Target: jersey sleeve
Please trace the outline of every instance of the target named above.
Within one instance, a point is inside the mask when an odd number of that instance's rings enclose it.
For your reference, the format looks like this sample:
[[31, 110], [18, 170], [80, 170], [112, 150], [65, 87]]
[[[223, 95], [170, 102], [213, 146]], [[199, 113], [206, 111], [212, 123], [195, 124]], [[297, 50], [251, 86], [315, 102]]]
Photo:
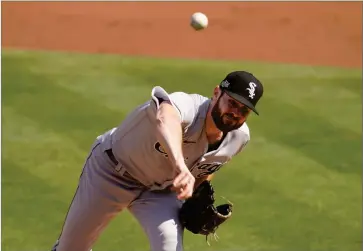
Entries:
[[152, 98], [156, 106], [156, 109], [158, 109], [162, 101], [169, 101], [175, 108], [179, 114], [184, 128], [188, 126], [193, 122], [195, 117], [197, 113], [198, 108], [195, 99], [192, 95], [182, 92], [176, 92], [169, 94], [162, 88], [157, 86], [153, 88], [152, 93]]
[[185, 126], [192, 124], [194, 120], [198, 110], [198, 105], [194, 96], [183, 92], [176, 92], [169, 95], [173, 103], [179, 112], [180, 116], [181, 116], [182, 122]]

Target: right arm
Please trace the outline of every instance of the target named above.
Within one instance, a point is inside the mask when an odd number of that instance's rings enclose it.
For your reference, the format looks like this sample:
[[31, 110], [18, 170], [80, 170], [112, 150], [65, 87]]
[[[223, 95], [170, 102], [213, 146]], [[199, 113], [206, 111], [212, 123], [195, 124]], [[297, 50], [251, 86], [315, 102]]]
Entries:
[[195, 180], [194, 176], [191, 173], [188, 168], [185, 164], [182, 149], [182, 131], [181, 118], [179, 113], [175, 107], [168, 101], [163, 101], [160, 105], [157, 111], [156, 116], [156, 132], [157, 138], [159, 142], [167, 154], [172, 166], [177, 170], [178, 174], [174, 180], [173, 183], [174, 190], [178, 193], [178, 199], [186, 199], [192, 196]]
[[156, 130], [157, 138], [159, 142], [168, 155], [168, 158], [173, 166], [174, 167], [178, 168], [182, 167], [184, 163], [184, 159], [182, 151], [182, 131], [181, 120], [180, 116], [177, 111], [169, 101], [165, 101], [161, 103], [159, 108], [156, 114]]
[[155, 115], [156, 127], [156, 135], [157, 139], [167, 154], [171, 164], [177, 171], [177, 175], [174, 179], [173, 184], [173, 190], [177, 192], [179, 199], [185, 199], [192, 196], [195, 180], [194, 176], [191, 173], [185, 163], [182, 148], [183, 129], [191, 124], [194, 119], [196, 112], [196, 108], [191, 96], [181, 92], [168, 95], [165, 90], [160, 87], [155, 87], [152, 91], [152, 97], [156, 107]]

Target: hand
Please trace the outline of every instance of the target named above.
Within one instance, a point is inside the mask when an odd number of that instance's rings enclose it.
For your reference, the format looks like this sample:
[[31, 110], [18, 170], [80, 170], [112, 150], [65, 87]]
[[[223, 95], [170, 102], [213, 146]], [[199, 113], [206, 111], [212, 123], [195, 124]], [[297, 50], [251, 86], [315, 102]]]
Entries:
[[195, 182], [195, 178], [194, 177], [186, 166], [184, 166], [176, 177], [173, 182], [173, 190], [177, 192], [179, 201], [180, 200], [184, 200], [192, 196]]

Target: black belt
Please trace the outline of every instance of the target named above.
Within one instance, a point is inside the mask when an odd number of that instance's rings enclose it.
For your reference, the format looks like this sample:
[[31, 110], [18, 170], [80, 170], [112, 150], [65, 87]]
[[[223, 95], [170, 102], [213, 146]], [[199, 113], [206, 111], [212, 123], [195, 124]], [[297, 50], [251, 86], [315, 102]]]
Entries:
[[117, 166], [119, 163], [116, 159], [112, 151], [112, 149], [109, 149], [105, 151], [108, 156], [113, 163]]
[[[135, 185], [140, 187], [144, 187], [144, 185], [140, 182], [134, 178], [126, 171], [123, 173], [123, 177], [127, 178], [129, 182], [131, 182]], [[115, 157], [112, 151], [112, 149], [107, 149], [109, 150], [105, 150], [106, 153], [112, 162], [117, 166], [119, 163]]]

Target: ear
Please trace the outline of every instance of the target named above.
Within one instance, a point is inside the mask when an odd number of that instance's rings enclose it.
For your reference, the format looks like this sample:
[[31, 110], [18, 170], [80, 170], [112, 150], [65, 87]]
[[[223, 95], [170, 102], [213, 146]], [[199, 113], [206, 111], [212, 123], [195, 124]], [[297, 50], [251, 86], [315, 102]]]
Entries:
[[221, 92], [219, 85], [218, 87], [217, 85], [214, 89], [213, 94], [213, 98], [217, 99], [219, 96]]

